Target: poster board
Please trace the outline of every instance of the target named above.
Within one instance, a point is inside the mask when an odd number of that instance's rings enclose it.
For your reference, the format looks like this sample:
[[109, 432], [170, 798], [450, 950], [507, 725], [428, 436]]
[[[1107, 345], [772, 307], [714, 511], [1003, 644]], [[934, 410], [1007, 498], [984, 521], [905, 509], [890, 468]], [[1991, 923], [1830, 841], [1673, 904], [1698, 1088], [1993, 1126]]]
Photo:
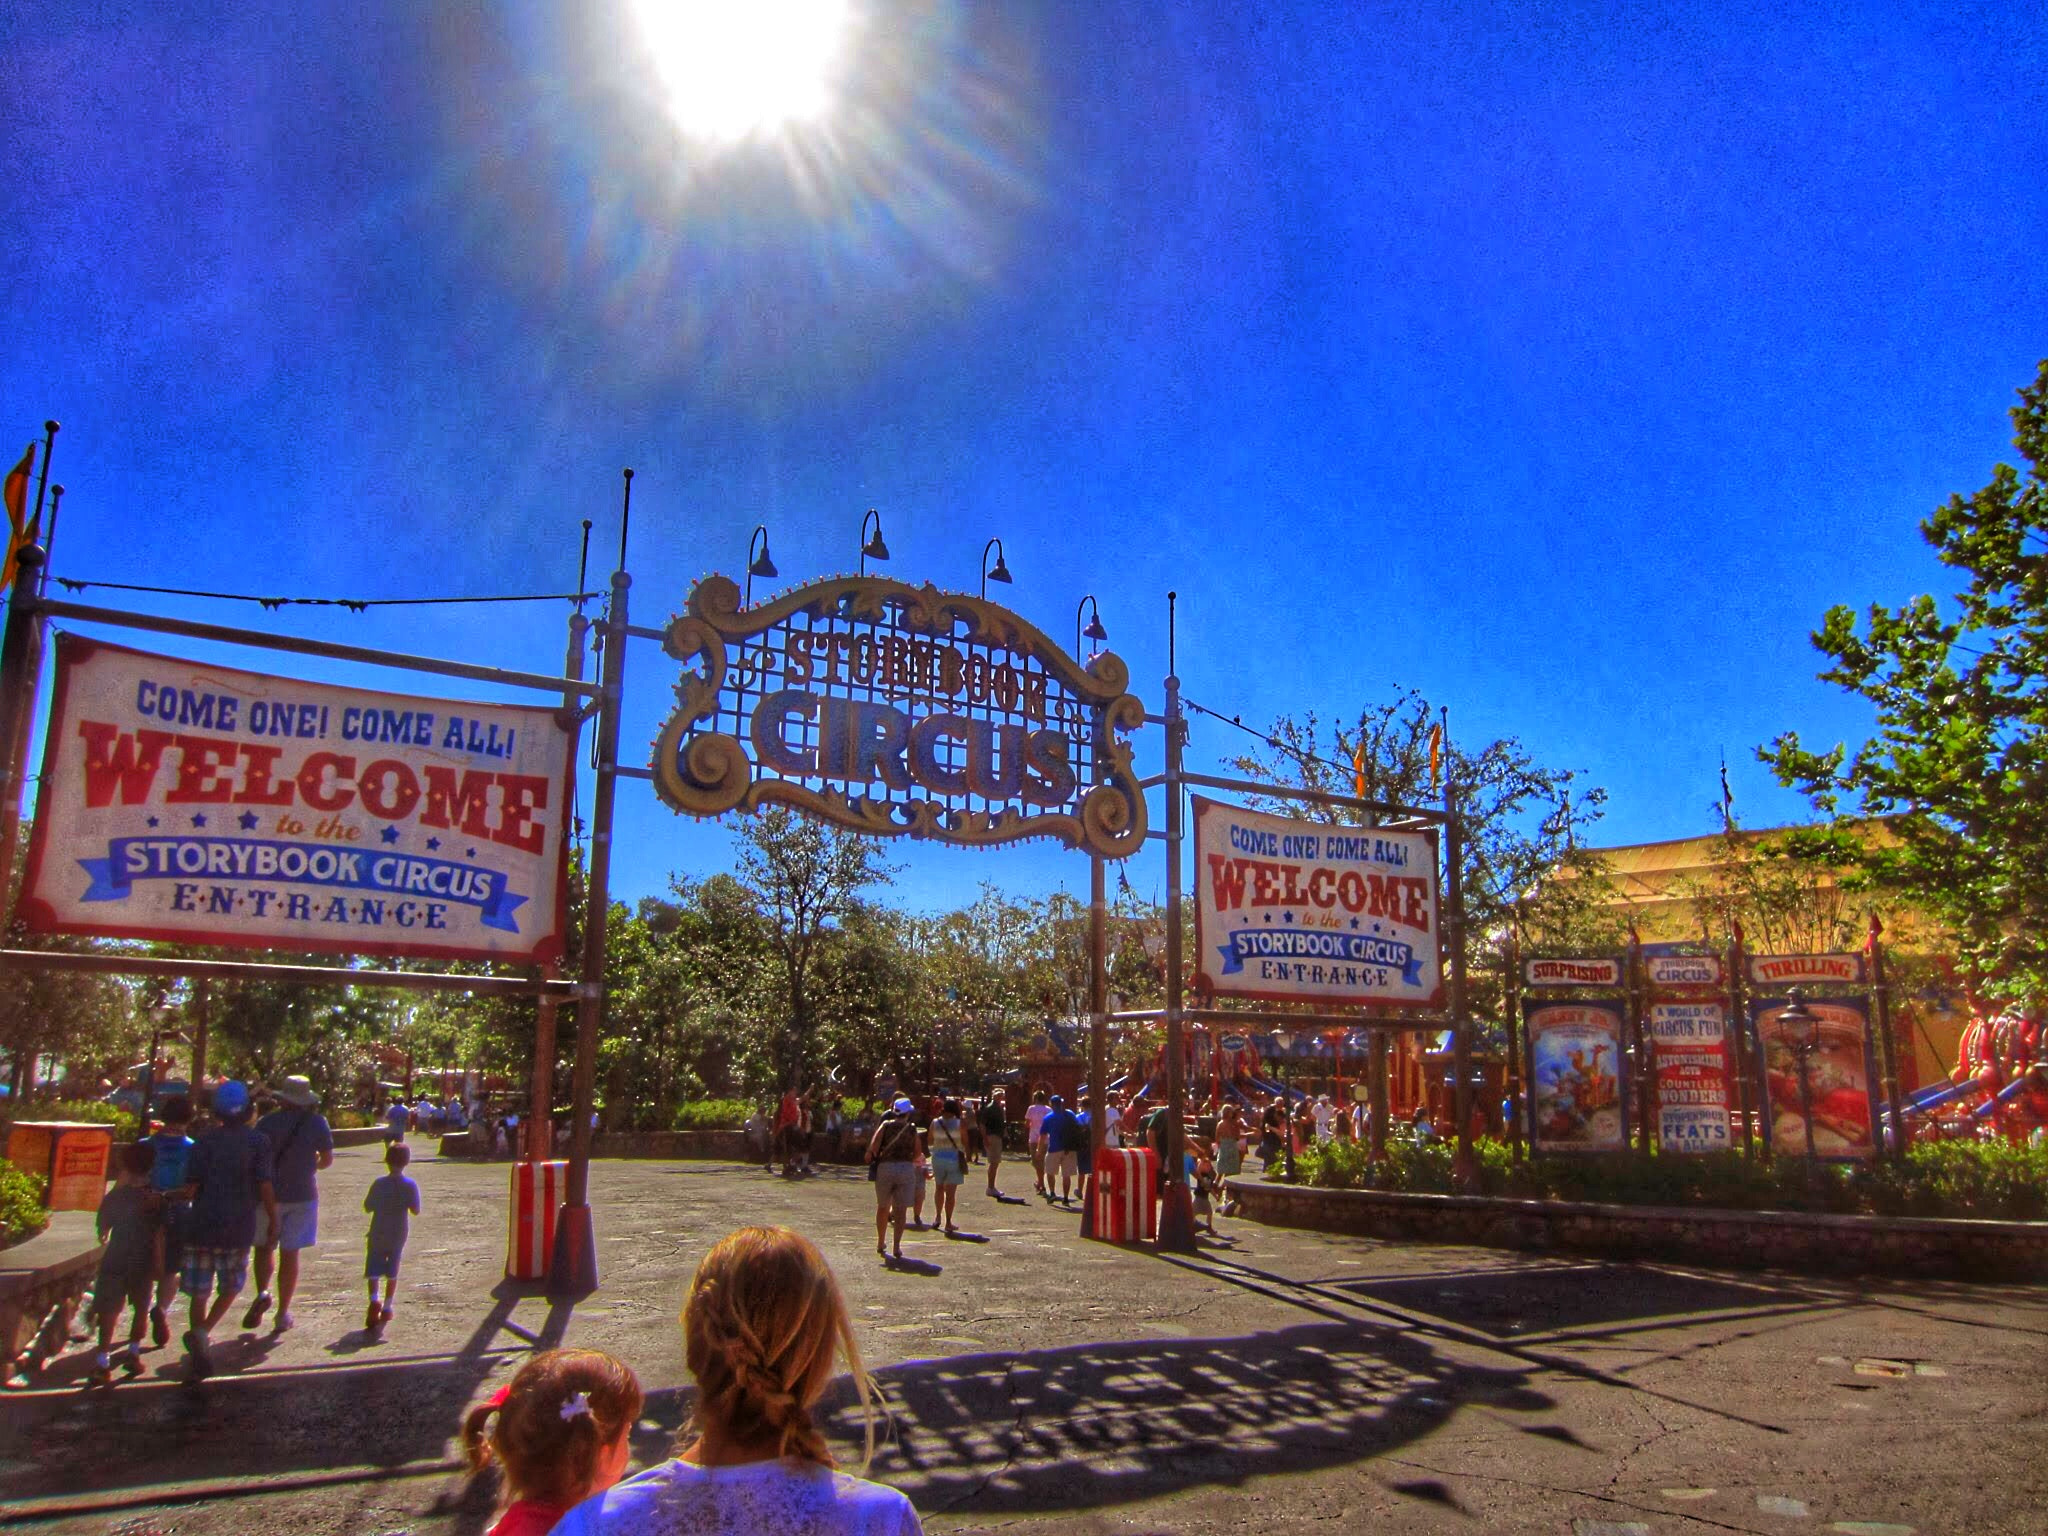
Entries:
[[328, 685], [147, 653], [64, 633], [57, 638], [54, 697], [19, 916], [32, 932], [168, 941], [221, 947], [539, 964], [562, 956], [566, 881], [565, 809], [571, 802], [571, 739], [551, 708], [473, 703]]
[[1540, 997], [1524, 997], [1523, 1014], [1531, 1113], [1531, 1142], [1537, 1152], [1605, 1152], [1625, 1150], [1629, 1141], [1624, 1051], [1626, 1011], [1620, 1000], [1551, 1001]]
[[1308, 822], [1262, 813], [1195, 797], [1196, 986], [1207, 994], [1324, 1007], [1373, 1005], [1425, 1009], [1442, 1006], [1440, 897], [1435, 834]]
[[[1877, 1156], [1875, 1081], [1868, 1001], [1861, 997], [1806, 998], [1807, 1008], [1818, 1017], [1816, 1042], [1808, 1061], [1816, 1157], [1833, 1160], [1863, 1160]], [[1806, 1155], [1805, 1120], [1802, 1114], [1797, 1053], [1780, 1021], [1788, 1000], [1782, 997], [1751, 999], [1749, 1009], [1755, 1046], [1758, 1096], [1764, 1133], [1773, 1154], [1800, 1157]]]
[[1653, 1053], [1657, 1135], [1659, 1148], [1668, 1153], [1711, 1153], [1731, 1150], [1735, 1145], [1731, 1120], [1733, 1075], [1730, 1060], [1731, 1037], [1725, 1000], [1653, 995], [1648, 1005], [1644, 1028]]

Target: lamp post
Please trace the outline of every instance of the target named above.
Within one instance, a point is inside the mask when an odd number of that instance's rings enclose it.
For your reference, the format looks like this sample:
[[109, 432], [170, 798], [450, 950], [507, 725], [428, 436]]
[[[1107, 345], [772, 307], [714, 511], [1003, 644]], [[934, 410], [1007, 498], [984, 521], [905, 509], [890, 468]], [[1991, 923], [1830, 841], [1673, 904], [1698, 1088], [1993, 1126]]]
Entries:
[[[1283, 1117], [1282, 1136], [1283, 1164], [1283, 1177], [1288, 1184], [1296, 1181], [1296, 1173], [1293, 1149], [1294, 1129], [1294, 1112], [1285, 1090], [1289, 1086], [1287, 1077], [1283, 1075], [1280, 1080], [1282, 1090], [1280, 1106]], [[1295, 1038], [1291, 1031], [1283, 1028], [1273, 1031], [1273, 1038], [1280, 1051], [1283, 1065]]]
[[[865, 564], [868, 559], [887, 561], [890, 557], [890, 553], [884, 541], [878, 511], [871, 507], [865, 515], [861, 526], [860, 575], [865, 577]], [[870, 522], [873, 526], [872, 536], [868, 533]]]
[[[1076, 636], [1073, 654], [1076, 661], [1081, 661], [1081, 640], [1086, 638], [1097, 646], [1108, 638], [1100, 617], [1096, 598], [1091, 594], [1082, 598], [1077, 606], [1076, 619]], [[1082, 622], [1082, 615], [1086, 611], [1092, 615], [1084, 629]]]
[[[750, 538], [746, 576], [746, 604], [751, 607], [751, 584], [754, 577], [758, 576], [764, 579], [775, 579], [779, 573], [770, 556], [767, 530], [765, 525], [757, 525]], [[754, 554], [757, 541], [759, 545], [759, 556]]]
[[[992, 580], [1005, 584], [1012, 584], [1013, 580], [1005, 561], [1000, 538], [991, 538], [985, 545], [981, 560], [981, 578], [980, 595], [985, 601], [988, 582]], [[995, 550], [996, 560], [992, 569], [988, 564], [988, 556], [991, 549]]]
[[1787, 1005], [1779, 1012], [1777, 1022], [1796, 1058], [1806, 1162], [1806, 1183], [1810, 1199], [1818, 1194], [1818, 1166], [1813, 1123], [1810, 1058], [1818, 1042], [1818, 1017], [1807, 1007], [1801, 989], [1794, 988], [1789, 991]]

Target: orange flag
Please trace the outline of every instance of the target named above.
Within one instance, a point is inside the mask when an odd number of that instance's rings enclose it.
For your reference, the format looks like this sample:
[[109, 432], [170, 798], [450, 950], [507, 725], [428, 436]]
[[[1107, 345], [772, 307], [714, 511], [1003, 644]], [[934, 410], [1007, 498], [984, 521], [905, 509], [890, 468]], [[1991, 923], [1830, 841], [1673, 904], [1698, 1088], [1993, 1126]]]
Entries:
[[1364, 767], [1364, 758], [1365, 748], [1362, 740], [1353, 755], [1355, 798], [1366, 799], [1366, 777]]
[[0, 497], [4, 502], [9, 528], [9, 539], [4, 564], [0, 569], [0, 592], [11, 586], [15, 578], [18, 550], [34, 540], [37, 529], [24, 523], [27, 499], [27, 490], [36, 450], [33, 441], [27, 448], [22, 459], [5, 477], [4, 486], [0, 486]]
[[1443, 727], [1440, 723], [1432, 727], [1428, 744], [1430, 788], [1434, 794], [1439, 784]]

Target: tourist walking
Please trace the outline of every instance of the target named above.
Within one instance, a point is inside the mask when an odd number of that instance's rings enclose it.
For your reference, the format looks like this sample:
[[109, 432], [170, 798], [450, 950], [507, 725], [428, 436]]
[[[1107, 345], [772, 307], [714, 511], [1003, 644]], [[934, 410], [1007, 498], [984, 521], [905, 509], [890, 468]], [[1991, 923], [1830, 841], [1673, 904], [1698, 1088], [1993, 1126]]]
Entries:
[[156, 1290], [150, 1317], [152, 1343], [162, 1348], [170, 1339], [167, 1311], [175, 1297], [182, 1258], [182, 1242], [190, 1205], [182, 1197], [189, 1155], [194, 1144], [188, 1132], [193, 1116], [190, 1098], [174, 1094], [157, 1107], [163, 1128], [146, 1139], [152, 1153], [150, 1184], [158, 1199]]
[[[376, 1338], [393, 1318], [396, 1285], [403, 1249], [409, 1235], [410, 1216], [420, 1214], [421, 1204], [417, 1184], [403, 1173], [410, 1160], [409, 1149], [400, 1143], [386, 1147], [386, 1175], [374, 1180], [362, 1206], [371, 1217], [366, 1243], [365, 1277], [369, 1297], [364, 1329]], [[384, 1291], [379, 1295], [380, 1280]]]
[[157, 1204], [148, 1185], [155, 1152], [147, 1139], [119, 1147], [115, 1184], [104, 1194], [96, 1213], [96, 1233], [104, 1245], [93, 1288], [93, 1313], [97, 1328], [97, 1345], [93, 1364], [95, 1380], [100, 1385], [111, 1385], [113, 1366], [110, 1353], [114, 1333], [122, 1310], [131, 1312], [129, 1335], [121, 1364], [129, 1375], [141, 1374], [141, 1343], [154, 1308], [157, 1249]]
[[1005, 1090], [998, 1085], [992, 1089], [983, 1103], [980, 1116], [987, 1164], [987, 1196], [998, 1198], [997, 1179], [1003, 1155], [1006, 1125], [1005, 1116]]
[[270, 1139], [250, 1125], [251, 1101], [246, 1085], [233, 1078], [216, 1085], [211, 1106], [221, 1125], [198, 1140], [189, 1155], [184, 1192], [191, 1205], [183, 1257], [182, 1286], [190, 1301], [189, 1327], [183, 1337], [193, 1378], [201, 1381], [211, 1374], [210, 1334], [244, 1287], [260, 1214], [274, 1230], [277, 1221]]
[[[913, 1198], [921, 1139], [914, 1117], [914, 1106], [909, 1098], [898, 1098], [871, 1136], [867, 1156], [875, 1170], [877, 1251], [886, 1258], [900, 1259], [903, 1233], [908, 1208]], [[893, 1226], [893, 1254], [888, 1239]]]
[[935, 1193], [934, 1223], [949, 1237], [955, 1235], [954, 1218], [958, 1192], [966, 1174], [966, 1147], [961, 1109], [959, 1101], [948, 1099], [943, 1101], [940, 1114], [932, 1123], [929, 1134], [930, 1152]]
[[733, 1233], [710, 1251], [696, 1272], [683, 1315], [686, 1364], [698, 1387], [693, 1418], [681, 1454], [622, 1482], [571, 1510], [554, 1529], [557, 1536], [756, 1536], [770, 1532], [806, 1536], [920, 1536], [921, 1525], [910, 1501], [899, 1491], [839, 1471], [812, 1413], [843, 1359], [866, 1417], [868, 1458], [873, 1454], [875, 1389], [862, 1363], [838, 1284], [813, 1243], [783, 1228], [749, 1228]]
[[[1079, 1153], [1087, 1132], [1072, 1112], [1066, 1108], [1062, 1096], [1051, 1097], [1047, 1113], [1041, 1124], [1041, 1136], [1045, 1144], [1043, 1193], [1048, 1200], [1057, 1199], [1063, 1204], [1070, 1203], [1075, 1180], [1079, 1172]], [[1052, 1194], [1055, 1181], [1059, 1187], [1058, 1196]]]
[[275, 1218], [260, 1225], [253, 1257], [257, 1294], [241, 1321], [244, 1329], [256, 1329], [272, 1303], [270, 1288], [274, 1262], [277, 1282], [277, 1314], [272, 1331], [283, 1334], [295, 1324], [291, 1310], [300, 1274], [302, 1252], [317, 1245], [317, 1173], [332, 1165], [334, 1149], [330, 1127], [318, 1110], [320, 1099], [307, 1077], [289, 1076], [273, 1095], [281, 1106], [258, 1121], [256, 1129], [272, 1143]]
[[1043, 1122], [1050, 1112], [1049, 1091], [1042, 1085], [1035, 1089], [1025, 1115], [1027, 1143], [1033, 1167], [1036, 1192], [1043, 1196], [1048, 1194], [1045, 1170], [1045, 1146], [1042, 1132]]

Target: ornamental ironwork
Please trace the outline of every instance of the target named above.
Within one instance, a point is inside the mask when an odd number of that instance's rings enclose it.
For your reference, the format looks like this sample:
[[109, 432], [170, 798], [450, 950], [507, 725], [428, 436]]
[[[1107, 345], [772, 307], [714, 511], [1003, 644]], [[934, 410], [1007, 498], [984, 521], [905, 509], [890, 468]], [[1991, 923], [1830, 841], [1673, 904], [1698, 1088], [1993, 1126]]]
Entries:
[[679, 812], [704, 817], [780, 804], [858, 832], [986, 846], [1042, 836], [1118, 860], [1138, 851], [1146, 834], [1145, 802], [1125, 738], [1145, 721], [1122, 659], [1103, 651], [1084, 666], [1015, 612], [975, 597], [868, 576], [827, 579], [746, 608], [734, 581], [717, 574], [700, 580], [663, 635], [666, 651], [686, 668], [676, 688], [678, 703], [655, 742], [651, 771], [659, 798]]

